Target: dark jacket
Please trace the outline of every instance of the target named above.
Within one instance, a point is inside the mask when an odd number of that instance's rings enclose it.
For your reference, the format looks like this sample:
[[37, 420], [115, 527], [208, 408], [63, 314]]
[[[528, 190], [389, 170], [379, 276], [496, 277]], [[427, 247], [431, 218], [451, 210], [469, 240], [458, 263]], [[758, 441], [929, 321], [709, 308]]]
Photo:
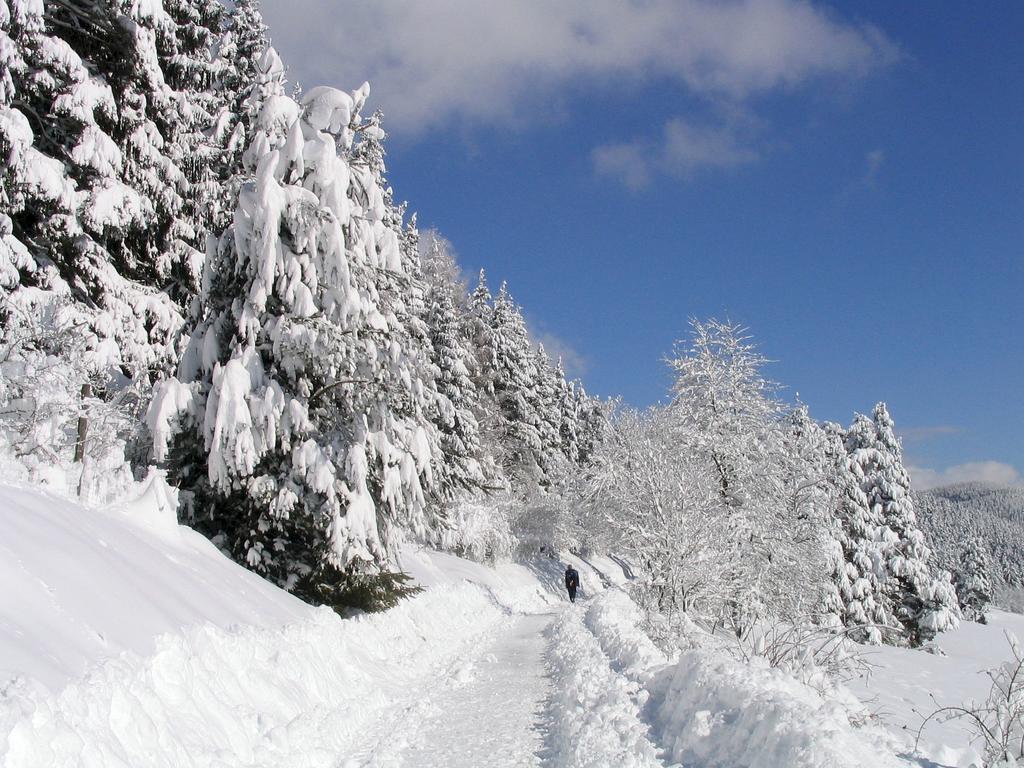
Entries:
[[575, 589], [579, 587], [579, 574], [574, 568], [568, 568], [565, 573], [565, 584], [567, 589]]

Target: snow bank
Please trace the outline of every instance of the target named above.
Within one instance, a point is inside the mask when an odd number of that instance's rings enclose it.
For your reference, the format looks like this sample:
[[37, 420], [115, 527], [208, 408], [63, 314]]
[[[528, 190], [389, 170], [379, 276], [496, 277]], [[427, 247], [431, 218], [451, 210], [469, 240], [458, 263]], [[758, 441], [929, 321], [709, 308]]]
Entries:
[[652, 695], [650, 709], [656, 740], [665, 748], [668, 759], [705, 768], [848, 768], [885, 768], [911, 765], [895, 757], [878, 731], [857, 729], [850, 724], [849, 711], [839, 703], [822, 698], [817, 692], [778, 669], [760, 665], [759, 658], [744, 664], [712, 650], [685, 651], [677, 663], [658, 672], [648, 685]]
[[429, 590], [388, 612], [343, 620], [327, 609], [313, 609], [227, 559], [201, 535], [176, 524], [171, 493], [158, 476], [139, 489], [137, 498], [105, 510], [92, 510], [39, 490], [0, 484], [0, 640], [0, 763], [7, 768], [66, 766], [332, 766], [371, 729], [378, 731], [400, 715], [412, 691], [435, 689], [437, 682], [463, 674], [467, 661], [508, 625], [511, 613], [545, 610], [557, 600], [526, 567], [507, 565], [495, 569], [434, 553], [406, 551], [410, 569]]
[[635, 682], [646, 683], [655, 670], [666, 665], [669, 660], [664, 654], [639, 627], [642, 619], [640, 609], [623, 591], [611, 590], [592, 602], [587, 609], [584, 620], [587, 627], [593, 634], [615, 670]]
[[88, 509], [52, 493], [0, 483], [0, 630], [0, 685], [14, 677], [24, 678], [23, 685], [57, 691], [91, 665], [124, 652], [150, 656], [156, 649], [158, 635], [181, 632], [184, 628], [207, 624], [225, 628], [238, 624], [275, 628], [313, 615], [312, 608], [228, 560], [204, 536], [176, 524], [166, 486], [157, 477], [137, 490], [138, 498], [105, 510]]
[[0, 701], [0, 727], [7, 732], [0, 744], [0, 757], [8, 768], [65, 765], [104, 768], [112, 766], [333, 766], [352, 740], [381, 719], [381, 713], [410, 686], [424, 685], [441, 676], [486, 634], [498, 630], [508, 616], [478, 585], [441, 586], [388, 612], [344, 621], [327, 609], [318, 609], [312, 618], [275, 630], [247, 627], [224, 630], [209, 625], [159, 639], [157, 653], [147, 658], [128, 653], [104, 663], [54, 697], [7, 690]]
[[596, 638], [583, 624], [583, 609], [575, 606], [564, 611], [549, 629], [549, 662], [552, 678], [549, 742], [551, 766], [570, 768], [605, 768], [612, 765], [624, 768], [644, 768], [662, 765], [648, 737], [648, 729], [639, 716], [645, 695], [640, 687], [612, 669]]
[[585, 639], [574, 635], [565, 640], [593, 646], [589, 664], [618, 675], [610, 687], [624, 689], [630, 699], [640, 705], [640, 716], [649, 724], [651, 741], [660, 749], [660, 757], [667, 762], [711, 768], [844, 768], [904, 766], [909, 765], [893, 755], [886, 733], [851, 726], [849, 711], [842, 701], [827, 699], [786, 673], [757, 663], [743, 663], [712, 647], [684, 651], [676, 661], [666, 657], [640, 628], [641, 612], [623, 591], [610, 589], [593, 600], [583, 615], [582, 625], [591, 633]]

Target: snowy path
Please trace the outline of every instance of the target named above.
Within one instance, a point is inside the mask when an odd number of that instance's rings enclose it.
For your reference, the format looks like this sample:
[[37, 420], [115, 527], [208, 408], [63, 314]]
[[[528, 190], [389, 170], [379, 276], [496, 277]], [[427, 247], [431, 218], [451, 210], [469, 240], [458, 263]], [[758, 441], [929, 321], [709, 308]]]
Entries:
[[529, 614], [517, 618], [508, 628], [451, 668], [446, 680], [438, 680], [435, 689], [415, 692], [408, 702], [392, 710], [392, 719], [387, 725], [381, 724], [377, 743], [358, 750], [342, 765], [346, 768], [374, 768], [386, 766], [440, 766], [482, 768], [489, 766], [515, 768], [540, 765], [540, 756], [544, 748], [544, 715], [550, 684], [545, 663], [546, 629], [553, 619], [553, 614]]

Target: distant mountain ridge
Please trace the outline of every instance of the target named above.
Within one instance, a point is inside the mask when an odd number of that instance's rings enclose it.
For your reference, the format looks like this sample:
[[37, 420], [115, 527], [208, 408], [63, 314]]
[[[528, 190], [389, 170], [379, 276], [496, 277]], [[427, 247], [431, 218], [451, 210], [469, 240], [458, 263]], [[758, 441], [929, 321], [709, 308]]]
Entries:
[[1024, 486], [1002, 486], [979, 482], [959, 483], [914, 493], [919, 520], [933, 554], [934, 562], [940, 567], [955, 572], [958, 568], [963, 551], [970, 538], [981, 537], [993, 560], [993, 575], [1000, 586], [1024, 587]]

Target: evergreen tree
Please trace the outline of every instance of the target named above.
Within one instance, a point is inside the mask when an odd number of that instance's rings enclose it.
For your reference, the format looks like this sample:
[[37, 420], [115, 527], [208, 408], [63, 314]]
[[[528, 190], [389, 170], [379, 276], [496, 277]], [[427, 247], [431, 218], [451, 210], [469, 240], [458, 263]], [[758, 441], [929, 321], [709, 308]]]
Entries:
[[539, 344], [535, 354], [536, 381], [532, 391], [534, 401], [532, 405], [537, 415], [537, 429], [541, 444], [540, 463], [549, 477], [554, 473], [558, 465], [564, 463], [565, 457], [562, 442], [562, 419], [561, 396], [566, 383], [560, 367], [553, 367], [543, 345]]
[[439, 395], [436, 411], [436, 422], [442, 434], [441, 440], [450, 487], [446, 495], [452, 495], [456, 489], [469, 490], [482, 485], [485, 481], [481, 458], [481, 448], [476, 413], [480, 406], [478, 394], [467, 363], [471, 355], [463, 345], [459, 333], [459, 319], [456, 313], [451, 286], [445, 282], [432, 287], [428, 323], [431, 330], [434, 365], [437, 371], [437, 384]]
[[[263, 56], [249, 96], [263, 100], [245, 153], [234, 220], [205, 269], [201, 316], [192, 330], [177, 378], [162, 387], [149, 419], [157, 458], [168, 461], [172, 479], [192, 494], [192, 523], [223, 545], [237, 560], [303, 597], [339, 605], [347, 589], [364, 588], [367, 574], [387, 571], [399, 529], [426, 539], [439, 523], [428, 514], [426, 497], [433, 483], [433, 442], [414, 396], [421, 389], [410, 369], [394, 297], [380, 295], [382, 269], [403, 278], [398, 233], [388, 220], [383, 189], [354, 142], [362, 124], [359, 114], [369, 88], [348, 94], [327, 87], [310, 90], [299, 104], [285, 94], [284, 68], [271, 48]], [[168, 454], [162, 443], [180, 422]]]
[[464, 319], [463, 337], [467, 339], [472, 356], [471, 360], [472, 366], [471, 373], [481, 395], [494, 398], [494, 355], [492, 351], [492, 318], [493, 314], [492, 297], [487, 284], [485, 271], [481, 268], [478, 278], [478, 282], [469, 298], [468, 309]]
[[581, 429], [581, 401], [578, 394], [576, 383], [567, 380], [565, 374], [561, 358], [558, 359], [555, 371], [555, 376], [558, 388], [556, 395], [557, 399], [559, 439], [562, 451], [570, 463], [574, 465], [581, 463], [580, 433]]
[[0, 149], [5, 159], [0, 187], [8, 242], [17, 243], [3, 270], [9, 277], [3, 312], [18, 311], [41, 318], [40, 306], [60, 302], [76, 317], [72, 323], [88, 338], [83, 351], [94, 370], [119, 370], [133, 378], [164, 367], [173, 358], [173, 338], [182, 320], [175, 306], [153, 287], [156, 264], [149, 249], [134, 250], [154, 228], [152, 203], [133, 186], [131, 149], [123, 131], [126, 107], [119, 107], [118, 92], [110, 85], [135, 66], [136, 38], [114, 6], [83, 4], [38, 5], [19, 3], [0, 14], [5, 62], [0, 123]]
[[992, 601], [993, 591], [990, 577], [991, 560], [987, 550], [980, 538], [976, 537], [970, 539], [963, 553], [955, 582], [956, 593], [964, 619], [986, 623], [985, 612]]
[[838, 456], [837, 479], [838, 497], [835, 535], [842, 555], [833, 562], [832, 576], [838, 590], [842, 610], [840, 615], [845, 626], [862, 628], [850, 633], [854, 639], [875, 644], [891, 639], [887, 633], [898, 627], [891, 604], [883, 591], [885, 577], [884, 561], [878, 536], [882, 523], [879, 508], [872, 505], [862, 486], [865, 472], [860, 458], [874, 440], [874, 426], [868, 418], [858, 415], [843, 437], [845, 448]]
[[544, 482], [543, 465], [543, 442], [541, 437], [536, 386], [538, 375], [535, 355], [532, 349], [522, 315], [503, 284], [495, 301], [491, 315], [489, 346], [490, 358], [488, 368], [493, 371], [493, 391], [501, 413], [504, 457], [503, 462], [507, 476], [527, 485]]
[[[860, 576], [868, 581], [874, 609], [864, 618], [896, 622], [903, 628], [910, 643], [916, 645], [931, 639], [938, 632], [956, 626], [958, 613], [954, 593], [947, 574], [936, 577], [931, 574], [928, 564], [930, 554], [916, 520], [910, 489], [910, 481], [902, 462], [902, 451], [885, 404], [878, 403], [871, 420], [859, 415], [846, 437], [851, 472], [858, 482], [856, 490], [851, 489], [852, 513], [843, 515], [854, 549], [852, 560]], [[851, 621], [856, 624], [862, 623], [856, 614]]]

